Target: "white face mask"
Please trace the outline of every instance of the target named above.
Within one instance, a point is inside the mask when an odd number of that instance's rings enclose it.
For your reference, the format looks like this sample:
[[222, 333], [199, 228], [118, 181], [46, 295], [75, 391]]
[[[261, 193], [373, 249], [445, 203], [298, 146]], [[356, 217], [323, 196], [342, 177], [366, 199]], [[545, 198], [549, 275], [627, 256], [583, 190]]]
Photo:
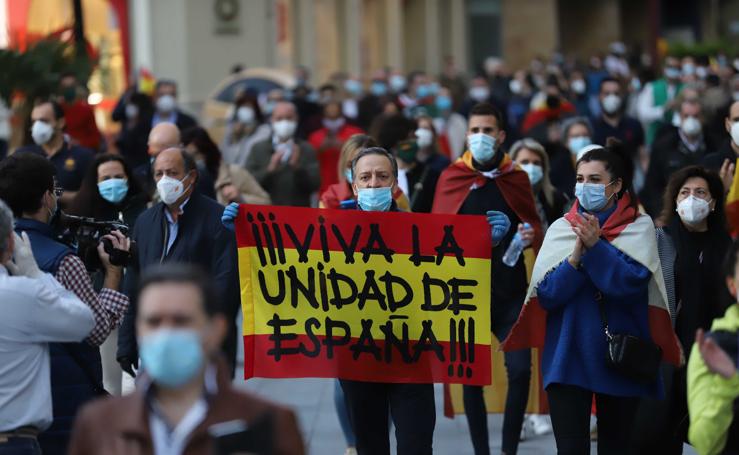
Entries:
[[157, 110], [161, 113], [168, 113], [173, 112], [176, 108], [176, 102], [175, 98], [171, 95], [164, 95], [159, 97], [156, 102], [156, 106]]
[[433, 141], [433, 135], [432, 131], [426, 128], [419, 128], [415, 131], [416, 141], [419, 148], [423, 148], [427, 147], [431, 145]]
[[523, 88], [522, 84], [519, 80], [515, 79], [512, 79], [509, 83], [509, 90], [514, 94], [519, 94], [522, 92]]
[[248, 106], [240, 106], [236, 112], [236, 114], [238, 121], [244, 124], [252, 124], [255, 119], [255, 114], [254, 109]]
[[172, 205], [184, 194], [185, 190], [184, 186], [181, 180], [178, 180], [168, 176], [163, 176], [157, 183], [157, 191], [162, 201], [167, 205]]
[[125, 108], [125, 114], [127, 119], [132, 119], [138, 116], [139, 112], [138, 106], [134, 104], [127, 104]]
[[586, 86], [585, 81], [581, 79], [577, 79], [572, 82], [571, 85], [572, 90], [577, 94], [584, 94], [586, 90]]
[[275, 134], [280, 140], [286, 140], [292, 137], [297, 127], [297, 122], [290, 120], [281, 120], [274, 122], [272, 126]]
[[44, 145], [50, 141], [54, 134], [54, 127], [47, 123], [40, 120], [38, 120], [33, 123], [31, 131], [32, 137], [35, 143], [40, 146]]
[[738, 122], [734, 122], [731, 127], [730, 132], [731, 138], [735, 145], [739, 146], [739, 120]]
[[613, 114], [617, 112], [621, 106], [621, 98], [614, 94], [610, 94], [605, 97], [602, 102], [603, 107], [604, 111], [608, 114]]
[[701, 133], [702, 127], [700, 121], [694, 117], [690, 116], [685, 118], [681, 121], [680, 127], [684, 134], [689, 137], [695, 137]]
[[709, 215], [710, 209], [710, 202], [696, 197], [692, 195], [690, 195], [677, 204], [676, 210], [682, 221], [687, 224], [692, 225], [700, 223]]
[[489, 97], [490, 93], [488, 88], [483, 86], [477, 86], [476, 87], [472, 87], [469, 91], [470, 98], [476, 101], [481, 102], [487, 100]]

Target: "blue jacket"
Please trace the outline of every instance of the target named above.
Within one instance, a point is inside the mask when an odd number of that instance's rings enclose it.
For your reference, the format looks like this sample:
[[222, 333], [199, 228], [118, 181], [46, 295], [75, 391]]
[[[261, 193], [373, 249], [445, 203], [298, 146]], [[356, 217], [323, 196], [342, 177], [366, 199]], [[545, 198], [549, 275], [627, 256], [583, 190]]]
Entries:
[[[82, 341], [81, 343], [50, 343], [50, 362], [53, 421], [52, 426], [39, 436], [39, 442], [44, 454], [65, 454], [71, 433], [72, 425], [78, 409], [84, 404], [98, 396], [103, 389], [102, 380], [102, 367], [99, 349]], [[54, 230], [48, 225], [35, 220], [21, 218], [16, 221], [15, 230], [19, 233], [25, 231], [29, 236], [34, 256], [42, 271], [55, 275], [63, 259], [74, 252], [71, 248], [55, 240]]]
[[[200, 194], [196, 190], [191, 196], [178, 220], [178, 232], [176, 240], [167, 254], [162, 254], [166, 244], [167, 221], [165, 213], [165, 204], [159, 203], [149, 208], [140, 215], [134, 228], [132, 238], [136, 243], [136, 260], [128, 267], [124, 282], [124, 293], [130, 297], [130, 307], [119, 331], [117, 357], [139, 358], [134, 324], [137, 304], [136, 299], [136, 290], [138, 278], [143, 271], [150, 266], [166, 262], [188, 263], [198, 265], [210, 274], [224, 311], [232, 322], [240, 307], [240, 292], [235, 234], [221, 225], [222, 206], [215, 201]], [[229, 334], [228, 343], [235, 345], [235, 331]], [[232, 362], [235, 352], [228, 351], [227, 355]]]
[[575, 269], [566, 259], [538, 284], [537, 292], [540, 306], [547, 311], [546, 334], [542, 362], [544, 388], [553, 383], [578, 386], [594, 392], [617, 396], [658, 396], [663, 393], [660, 380], [648, 385], [639, 384], [620, 375], [606, 365], [607, 342], [600, 315], [599, 305], [595, 298], [597, 291], [602, 292], [609, 327], [612, 333], [626, 333], [651, 341], [648, 320], [648, 283], [652, 275], [648, 269], [620, 251], [605, 240], [601, 239], [583, 255], [580, 269]]

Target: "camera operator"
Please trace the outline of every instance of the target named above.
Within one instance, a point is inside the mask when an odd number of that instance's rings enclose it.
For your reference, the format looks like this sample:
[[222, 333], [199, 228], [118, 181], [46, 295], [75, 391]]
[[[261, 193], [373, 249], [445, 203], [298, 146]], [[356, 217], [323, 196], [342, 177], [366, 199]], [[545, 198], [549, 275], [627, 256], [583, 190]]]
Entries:
[[94, 317], [92, 311], [74, 295], [60, 286], [51, 276], [40, 271], [33, 256], [27, 234], [19, 236], [13, 232], [13, 216], [6, 204], [0, 199], [0, 310], [3, 314], [0, 324], [0, 453], [41, 454], [36, 438], [39, 431], [48, 427], [52, 422], [51, 390], [49, 380], [49, 342], [77, 342], [87, 336], [94, 325]]
[[[109, 254], [105, 252], [102, 243], [97, 248], [105, 273], [103, 289], [96, 294], [83, 262], [70, 247], [58, 241], [55, 233], [49, 223], [57, 210], [60, 192], [55, 183], [55, 168], [47, 159], [31, 153], [17, 153], [0, 162], [0, 198], [5, 200], [16, 217], [16, 232], [25, 231], [31, 241], [34, 256], [41, 270], [52, 274], [67, 289], [73, 292], [94, 312], [95, 326], [83, 343], [51, 344], [51, 376], [54, 422], [48, 431], [38, 437], [44, 454], [65, 453], [73, 419], [80, 405], [96, 396], [106, 393], [102, 386], [101, 360], [99, 346], [120, 323], [129, 305], [129, 298], [118, 291], [122, 275], [122, 267], [111, 265]], [[104, 236], [111, 242], [113, 249], [129, 251], [130, 241], [120, 233], [114, 231], [112, 235]]]

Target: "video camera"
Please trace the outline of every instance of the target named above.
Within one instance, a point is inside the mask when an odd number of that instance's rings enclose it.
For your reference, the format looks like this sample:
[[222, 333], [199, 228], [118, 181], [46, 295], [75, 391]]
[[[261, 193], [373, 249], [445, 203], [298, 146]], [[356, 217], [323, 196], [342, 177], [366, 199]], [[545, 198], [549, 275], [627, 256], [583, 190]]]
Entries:
[[102, 269], [102, 264], [97, 249], [98, 245], [102, 241], [105, 251], [110, 257], [110, 261], [112, 265], [124, 267], [128, 265], [132, 257], [132, 253], [114, 248], [111, 241], [103, 237], [117, 230], [127, 237], [130, 230], [127, 224], [120, 221], [106, 221], [60, 213], [59, 223], [63, 228], [62, 241], [76, 249], [79, 256], [90, 273]]

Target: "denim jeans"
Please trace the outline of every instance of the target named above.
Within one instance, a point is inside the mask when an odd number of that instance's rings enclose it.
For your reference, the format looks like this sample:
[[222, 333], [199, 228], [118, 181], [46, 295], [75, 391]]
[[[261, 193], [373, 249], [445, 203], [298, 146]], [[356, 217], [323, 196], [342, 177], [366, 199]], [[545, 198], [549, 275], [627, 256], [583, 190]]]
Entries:
[[38, 442], [35, 438], [19, 437], [10, 437], [7, 442], [0, 443], [0, 455], [41, 455], [42, 453]]

